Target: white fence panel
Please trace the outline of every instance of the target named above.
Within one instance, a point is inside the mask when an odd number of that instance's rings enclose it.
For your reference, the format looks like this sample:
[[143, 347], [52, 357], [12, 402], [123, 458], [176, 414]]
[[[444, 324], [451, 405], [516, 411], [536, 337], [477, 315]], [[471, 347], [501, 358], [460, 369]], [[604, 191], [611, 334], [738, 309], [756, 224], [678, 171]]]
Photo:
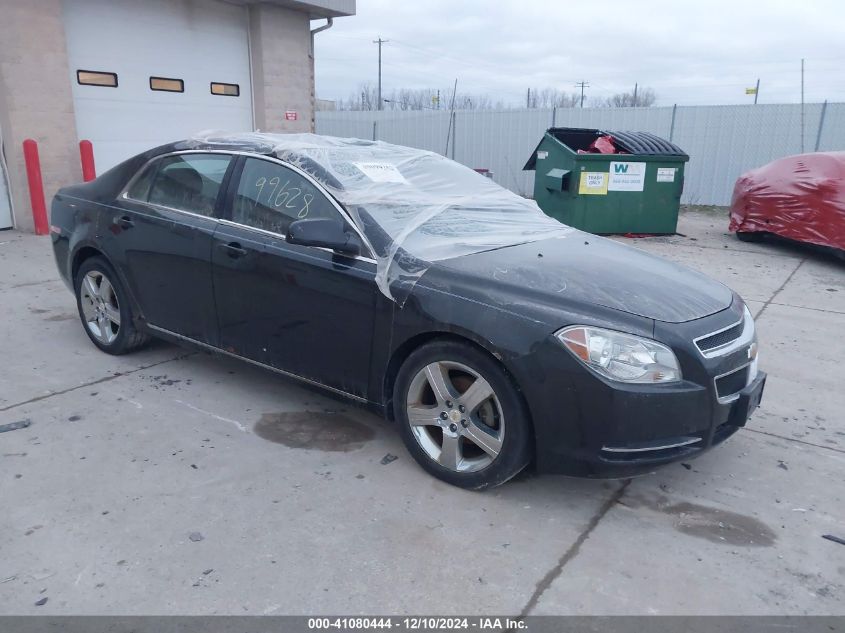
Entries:
[[840, 151], [845, 150], [845, 104], [841, 103], [830, 103], [827, 104], [818, 145], [818, 151]]
[[547, 129], [551, 125], [552, 109], [527, 109], [508, 111], [469, 111], [456, 113], [455, 159], [473, 168], [490, 169], [496, 182], [522, 195], [531, 196], [533, 192], [533, 173], [521, 170]]
[[[683, 201], [687, 203], [729, 205], [735, 180], [747, 170], [763, 165], [777, 158], [801, 152], [801, 118], [800, 105], [758, 105], [678, 108], [673, 140], [691, 156], [686, 171]], [[805, 106], [805, 151], [812, 151], [821, 107], [818, 103]]]
[[[579, 127], [650, 132], [674, 142], [689, 154], [683, 198], [684, 203], [729, 205], [735, 179], [744, 172], [780, 157], [802, 152], [802, 123], [801, 106], [797, 104], [761, 104], [757, 105], [633, 108], [588, 108], [524, 109], [500, 111], [457, 111], [450, 134], [450, 113], [446, 111], [403, 111], [361, 112], [317, 111], [317, 133], [380, 140], [434, 151], [452, 157], [471, 168], [485, 168], [492, 171], [496, 182], [522, 195], [531, 196], [533, 192], [533, 172], [523, 172], [522, 167], [548, 127]], [[845, 103], [806, 104], [803, 119], [803, 149], [808, 152], [845, 150]]]

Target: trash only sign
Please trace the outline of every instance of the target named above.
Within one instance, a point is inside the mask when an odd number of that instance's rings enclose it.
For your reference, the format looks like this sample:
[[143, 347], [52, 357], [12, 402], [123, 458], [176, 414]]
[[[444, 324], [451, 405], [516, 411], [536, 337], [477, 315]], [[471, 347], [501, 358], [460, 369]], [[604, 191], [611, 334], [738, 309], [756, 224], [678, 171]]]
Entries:
[[581, 172], [578, 193], [582, 195], [606, 195], [608, 190], [608, 173], [604, 172], [586, 172]]
[[621, 162], [611, 161], [610, 166], [609, 182], [607, 189], [611, 191], [644, 191], [646, 163], [642, 162]]

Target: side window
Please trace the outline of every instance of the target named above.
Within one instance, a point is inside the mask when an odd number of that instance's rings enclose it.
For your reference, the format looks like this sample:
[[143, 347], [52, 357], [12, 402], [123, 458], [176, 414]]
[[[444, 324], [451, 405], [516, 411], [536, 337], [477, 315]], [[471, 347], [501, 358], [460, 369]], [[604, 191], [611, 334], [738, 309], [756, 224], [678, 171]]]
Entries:
[[143, 201], [147, 201], [152, 180], [156, 173], [158, 166], [158, 160], [148, 165], [140, 175], [136, 178], [127, 191], [127, 196], [134, 200]]
[[127, 193], [130, 198], [202, 215], [212, 216], [220, 187], [231, 159], [230, 155], [214, 154], [182, 154], [164, 158], [150, 165], [131, 186]]
[[298, 219], [311, 218], [338, 218], [338, 211], [326, 197], [306, 179], [292, 170], [276, 163], [260, 159], [248, 158], [245, 163], [233, 207], [232, 220], [241, 224], [281, 234], [286, 234], [290, 223]]

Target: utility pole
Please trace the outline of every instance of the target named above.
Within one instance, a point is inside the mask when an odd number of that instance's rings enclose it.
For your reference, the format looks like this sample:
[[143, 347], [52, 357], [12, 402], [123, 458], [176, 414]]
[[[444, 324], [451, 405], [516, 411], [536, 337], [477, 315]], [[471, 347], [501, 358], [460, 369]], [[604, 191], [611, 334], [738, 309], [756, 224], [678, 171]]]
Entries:
[[584, 91], [586, 87], [589, 87], [589, 83], [583, 80], [575, 84], [576, 87], [580, 87], [581, 92], [580, 103], [580, 107], [583, 108], [584, 106], [584, 97], [585, 99]]
[[804, 95], [804, 57], [801, 60], [801, 153], [804, 153], [805, 149], [805, 138], [804, 140], [805, 132], [805, 118]]
[[754, 100], [754, 104], [756, 105], [758, 101], [760, 79], [758, 78], [756, 83]]
[[383, 110], [382, 93], [382, 45], [388, 42], [388, 40], [382, 40], [380, 36], [379, 36], [378, 40], [372, 42], [378, 44], [378, 99], [377, 110]]
[[530, 86], [527, 90], [526, 108], [530, 108], [530, 103], [531, 91]]
[[635, 107], [637, 106], [638, 83], [635, 83], [635, 86], [633, 94], [633, 102], [632, 106]]

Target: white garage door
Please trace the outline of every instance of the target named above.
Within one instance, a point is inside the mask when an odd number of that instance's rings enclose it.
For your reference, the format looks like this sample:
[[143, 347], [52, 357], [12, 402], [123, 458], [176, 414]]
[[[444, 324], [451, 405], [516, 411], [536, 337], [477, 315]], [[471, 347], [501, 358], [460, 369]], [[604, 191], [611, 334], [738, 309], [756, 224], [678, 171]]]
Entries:
[[200, 130], [249, 131], [253, 130], [247, 16], [244, 7], [213, 0], [64, 0], [63, 8], [78, 136], [93, 143], [97, 173], [101, 173], [130, 156], [161, 144], [185, 138]]

